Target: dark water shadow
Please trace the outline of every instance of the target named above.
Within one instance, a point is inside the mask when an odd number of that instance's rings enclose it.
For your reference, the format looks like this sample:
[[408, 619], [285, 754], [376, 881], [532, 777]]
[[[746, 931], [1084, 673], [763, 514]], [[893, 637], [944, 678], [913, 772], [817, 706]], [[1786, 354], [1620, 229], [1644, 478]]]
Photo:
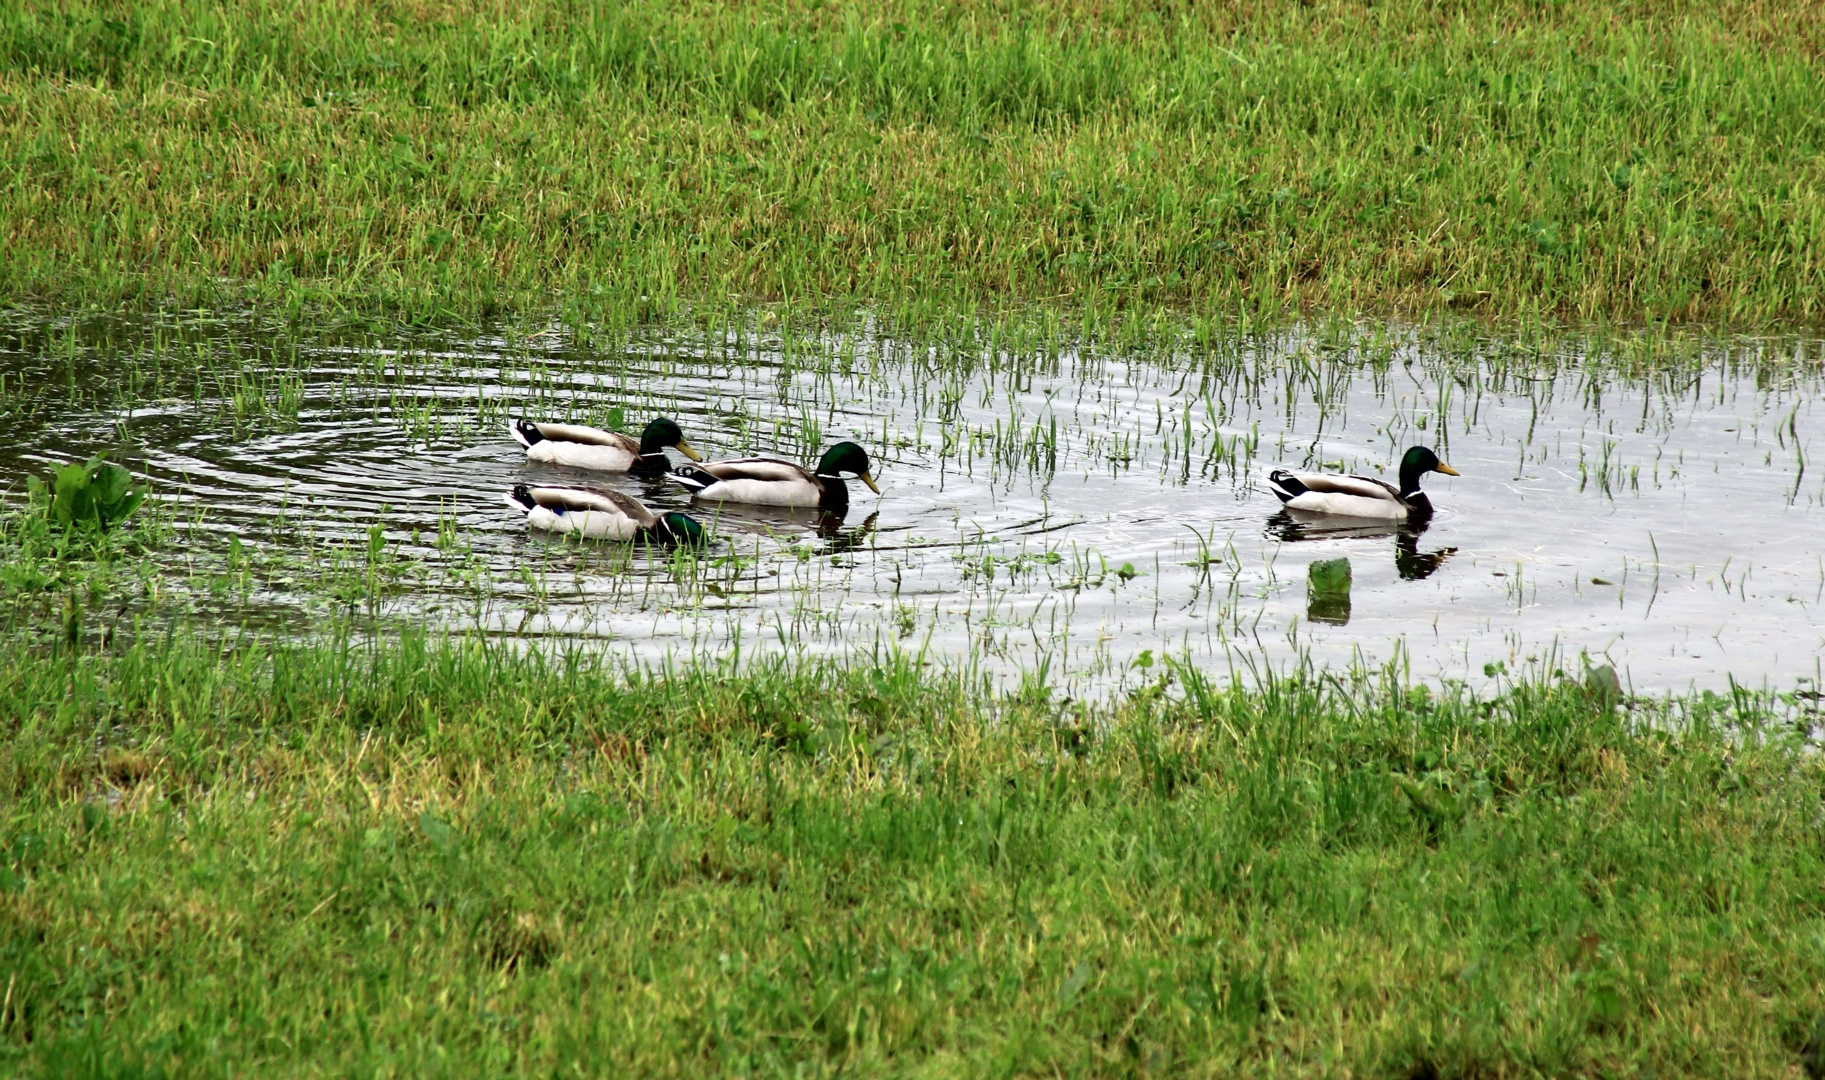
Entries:
[[1298, 542], [1326, 540], [1394, 538], [1394, 564], [1400, 577], [1410, 581], [1424, 580], [1432, 575], [1458, 550], [1454, 547], [1443, 547], [1428, 551], [1420, 551], [1419, 539], [1431, 523], [1425, 519], [1401, 522], [1343, 517], [1283, 508], [1267, 520], [1264, 533], [1267, 537], [1285, 542]]
[[1442, 547], [1429, 552], [1423, 552], [1418, 549], [1418, 532], [1397, 532], [1395, 543], [1395, 564], [1400, 577], [1405, 580], [1413, 581], [1422, 580], [1432, 575], [1457, 551], [1457, 547]]
[[769, 536], [793, 535], [816, 536], [831, 541], [830, 550], [848, 550], [858, 544], [860, 534], [872, 530], [878, 513], [872, 513], [854, 528], [844, 529], [850, 511], [813, 508], [788, 508], [725, 502], [692, 501], [684, 509], [714, 531]]
[[872, 512], [858, 524], [845, 528], [846, 512], [827, 511], [820, 514], [816, 529], [817, 533], [826, 540], [823, 550], [824, 555], [852, 551], [862, 547], [875, 530], [879, 516], [879, 511]]

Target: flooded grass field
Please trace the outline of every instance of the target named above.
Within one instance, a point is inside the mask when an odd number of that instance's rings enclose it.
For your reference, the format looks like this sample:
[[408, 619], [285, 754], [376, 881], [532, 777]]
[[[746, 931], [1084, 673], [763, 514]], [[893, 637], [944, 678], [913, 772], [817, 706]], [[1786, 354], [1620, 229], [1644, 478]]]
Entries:
[[[757, 655], [913, 653], [935, 665], [1097, 697], [1150, 683], [1181, 661], [1214, 672], [1395, 663], [1414, 678], [1474, 683], [1611, 664], [1632, 690], [1817, 689], [1825, 637], [1825, 468], [1812, 462], [1824, 346], [1807, 338], [1502, 337], [1486, 331], [1337, 323], [1117, 349], [965, 334], [920, 343], [867, 327], [803, 334], [762, 313], [741, 325], [590, 340], [571, 333], [309, 338], [202, 321], [71, 326], [17, 317], [0, 343], [0, 409], [13, 433], [0, 466], [13, 477], [101, 449], [151, 479], [165, 500], [156, 565], [112, 615], [118, 626], [163, 610], [199, 611], [226, 624], [287, 628], [353, 605], [390, 620], [605, 643], [641, 665]], [[854, 438], [873, 456], [880, 498], [855, 483], [845, 517], [692, 504], [682, 487], [529, 463], [504, 429], [513, 416], [638, 429], [653, 415], [672, 416], [708, 458], [765, 453], [808, 463], [828, 443]], [[501, 499], [514, 483], [605, 485], [701, 518], [716, 537], [704, 552], [660, 551], [531, 535]], [[1430, 445], [1463, 475], [1427, 479], [1437, 515], [1421, 528], [1293, 518], [1262, 483], [1275, 465], [1387, 475], [1409, 445]], [[1352, 586], [1342, 599], [1308, 592], [1310, 565], [1347, 558]]]
[[[1622, 333], [1502, 335], [1474, 325], [1337, 324], [1083, 336], [1034, 327], [822, 325], [764, 311], [666, 329], [305, 332], [231, 322], [14, 319], [0, 340], [1, 470], [18, 478], [103, 450], [155, 489], [128, 527], [43, 540], [49, 513], [0, 513], [0, 620], [8, 655], [0, 749], [0, 957], [14, 978], [0, 1060], [54, 1076], [323, 1061], [465, 1075], [606, 1071], [631, 1075], [831, 1075], [966, 1061], [1003, 1073], [1294, 1075], [1582, 1075], [1788, 1075], [1820, 1045], [1819, 679], [1823, 471], [1814, 464], [1821, 341]], [[867, 445], [880, 496], [855, 483], [841, 517], [693, 505], [681, 488], [530, 463], [506, 424], [519, 415], [638, 429], [663, 413], [709, 458], [767, 452], [806, 462], [842, 438]], [[1279, 464], [1384, 475], [1411, 444], [1431, 445], [1462, 475], [1427, 478], [1437, 513], [1423, 529], [1289, 517], [1264, 482]], [[699, 551], [531, 535], [502, 497], [518, 483], [609, 486], [705, 520], [714, 539]]]
[[[0, 982], [0, 1075], [1614, 1077], [1825, 1077], [1825, 675], [1820, 218], [1825, 217], [1825, 2], [1629, 5], [1386, 1], [662, 4], [24, 0], [0, 16]], [[679, 486], [534, 464], [508, 431], [520, 419], [640, 430], [665, 415], [710, 459], [766, 454], [808, 464], [850, 439], [872, 459], [842, 515], [703, 506]], [[1393, 478], [1418, 445], [1451, 466], [1424, 479], [1435, 514], [1410, 527], [1289, 514], [1276, 468]], [[587, 485], [644, 500], [703, 547], [654, 547], [529, 533], [517, 486]]]

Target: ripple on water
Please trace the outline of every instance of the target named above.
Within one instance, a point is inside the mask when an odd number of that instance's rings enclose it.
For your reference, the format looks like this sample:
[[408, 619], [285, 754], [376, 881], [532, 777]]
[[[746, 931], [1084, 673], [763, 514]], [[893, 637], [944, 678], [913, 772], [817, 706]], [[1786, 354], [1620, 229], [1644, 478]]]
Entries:
[[[11, 471], [125, 440], [124, 454], [201, 518], [187, 554], [225, 547], [232, 533], [250, 549], [310, 561], [380, 524], [394, 554], [429, 569], [386, 601], [391, 613], [520, 634], [561, 634], [609, 642], [644, 660], [755, 650], [833, 653], [893, 646], [1012, 677], [1043, 662], [1056, 684], [1092, 694], [1158, 676], [1163, 655], [1213, 667], [1402, 661], [1415, 676], [1484, 680], [1492, 670], [1613, 662], [1638, 691], [1817, 680], [1825, 644], [1825, 469], [1810, 467], [1821, 382], [1818, 343], [1737, 343], [1638, 374], [1599, 355], [1516, 359], [1496, 341], [1449, 357], [1412, 334], [1406, 346], [1319, 351], [1298, 330], [1160, 358], [959, 359], [885, 340], [832, 341], [822, 350], [640, 343], [610, 353], [485, 339], [434, 348], [295, 347], [283, 355], [226, 337], [234, 361], [168, 362], [145, 342], [94, 348], [83, 405], [29, 411]], [[802, 461], [841, 437], [867, 446], [885, 492], [878, 499], [856, 483], [846, 517], [691, 504], [679, 488], [529, 463], [503, 429], [507, 414], [600, 423], [618, 409], [633, 428], [657, 412], [673, 416], [707, 457], [773, 453]], [[705, 519], [719, 539], [696, 563], [528, 534], [500, 498], [514, 482], [611, 486]], [[1433, 445], [1463, 476], [1427, 478], [1438, 513], [1423, 529], [1305, 518], [1282, 511], [1259, 478], [1277, 464], [1383, 475], [1411, 444]], [[43, 402], [72, 372], [25, 347], [0, 356], [12, 397]], [[1353, 582], [1342, 619], [1307, 608], [1306, 566], [1348, 557]], [[295, 575], [268, 580], [260, 602], [281, 605], [310, 588]], [[155, 370], [163, 393], [120, 393], [121, 372]]]

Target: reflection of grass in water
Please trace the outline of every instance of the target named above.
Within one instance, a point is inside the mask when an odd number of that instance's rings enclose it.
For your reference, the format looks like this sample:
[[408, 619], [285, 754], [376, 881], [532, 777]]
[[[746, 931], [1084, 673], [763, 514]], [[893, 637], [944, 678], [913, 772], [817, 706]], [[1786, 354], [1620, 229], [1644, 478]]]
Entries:
[[444, 515], [439, 518], [433, 538], [391, 536], [374, 522], [353, 537], [325, 537], [316, 530], [320, 522], [298, 527], [288, 520], [289, 509], [271, 520], [264, 531], [217, 523], [207, 506], [154, 497], [128, 526], [77, 544], [47, 544], [25, 509], [0, 511], [0, 619], [28, 637], [55, 631], [45, 618], [61, 601], [108, 613], [99, 629], [105, 638], [198, 617], [228, 625], [307, 627], [322, 617], [358, 611], [371, 616], [454, 608], [472, 611], [496, 592], [489, 574]]
[[[1247, 324], [1214, 327], [1191, 320], [1152, 323], [1141, 336], [1080, 339], [1022, 334], [1023, 318], [976, 320], [938, 340], [887, 337], [871, 330], [813, 322], [768, 334], [761, 347], [735, 327], [763, 322], [770, 311], [749, 312], [713, 331], [688, 322], [649, 328], [573, 326], [555, 333], [462, 339], [397, 326], [380, 337], [206, 322], [172, 327], [110, 318], [82, 325], [17, 316], [0, 349], [0, 406], [23, 423], [85, 407], [129, 412], [184, 403], [238, 425], [295, 421], [305, 404], [385, 419], [417, 444], [444, 446], [496, 439], [507, 415], [523, 413], [612, 427], [689, 404], [726, 419], [731, 451], [811, 456], [828, 439], [821, 411], [857, 390], [900, 402], [884, 417], [879, 446], [925, 446], [951, 461], [982, 461], [1007, 471], [1051, 472], [1089, 460], [1118, 471], [1156, 462], [1167, 475], [1235, 478], [1260, 454], [1262, 413], [1311, 400], [1324, 431], [1356, 374], [1366, 373], [1393, 396], [1385, 432], [1391, 457], [1415, 440], [1449, 449], [1453, 422], [1472, 418], [1490, 395], [1579, 396], [1599, 415], [1607, 392], [1642, 384], [1673, 400], [1689, 394], [1708, 369], [1747, 370], [1774, 387], [1817, 378], [1818, 342], [1777, 338], [1744, 346], [1700, 333], [1560, 331], [1541, 326], [1493, 334], [1468, 322], [1400, 329], [1324, 321], [1263, 333]], [[1121, 430], [1071, 424], [1079, 405], [1053, 383], [1044, 399], [1023, 397], [1036, 379], [1114, 380], [1110, 365], [1186, 373], [1146, 421]], [[703, 400], [680, 398], [674, 382], [709, 371], [732, 374], [734, 390], [713, 379], [702, 387]], [[964, 424], [959, 409], [973, 391], [988, 395], [966, 403], [1001, 414]], [[1250, 413], [1250, 430], [1221, 429]]]
[[541, 1073], [583, 1056], [612, 1072], [725, 1071], [754, 1060], [807, 1074], [994, 1059], [1014, 1073], [1091, 1072], [1134, 1064], [1289, 1073], [1313, 1066], [1308, 1047], [1342, 1043], [1363, 1073], [1576, 1071], [1620, 1062], [1689, 1074], [1694, 1029], [1732, 1074], [1789, 1070], [1792, 1053], [1770, 1027], [1806, 1028], [1825, 956], [1806, 935], [1819, 873], [1812, 819], [1822, 768], [1776, 701], [1744, 695], [1614, 705], [1579, 682], [1522, 682], [1495, 699], [1429, 694], [1377, 675], [1218, 688], [1188, 669], [1106, 709], [1061, 703], [1037, 678], [1016, 696], [922, 674], [910, 656], [866, 665], [620, 674], [596, 652], [508, 649], [470, 639], [329, 637], [280, 647], [178, 634], [110, 653], [49, 652], [0, 641], [0, 715], [15, 733], [0, 761], [10, 807], [0, 860], [0, 910], [12, 928], [5, 1054], [25, 1069], [59, 1073], [73, 1056], [147, 1069], [190, 1044], [153, 1037], [180, 1028], [216, 1062], [421, 1072], [461, 1045], [463, 1062], [521, 1062]]
[[[1325, 321], [1253, 333], [1156, 322], [1142, 339], [1071, 343], [1040, 321], [951, 319], [935, 341], [891, 338], [839, 320], [820, 325], [764, 308], [734, 319], [588, 329], [557, 325], [460, 337], [405, 328], [301, 330], [197, 321], [38, 321], [15, 311], [5, 393], [31, 424], [87, 416], [116, 417], [128, 439], [176, 440], [217, 424], [233, 439], [299, 434], [333, 457], [344, 425], [367, 445], [412, 445], [420, 454], [500, 441], [503, 417], [522, 414], [609, 423], [689, 410], [693, 439], [714, 453], [770, 452], [804, 459], [835, 435], [863, 436], [893, 474], [898, 456], [1045, 493], [1056, 477], [1102, 470], [1246, 498], [1246, 481], [1265, 461], [1320, 457], [1324, 467], [1378, 474], [1411, 441], [1448, 442], [1487, 408], [1517, 401], [1587, 410], [1586, 438], [1541, 442], [1515, 431], [1517, 472], [1574, 461], [1588, 443], [1614, 498], [1672, 479], [1684, 463], [1659, 449], [1694, 396], [1739, 372], [1753, 374], [1758, 391], [1799, 397], [1817, 385], [1818, 343], [1790, 338], [1748, 342], [1656, 330], [1492, 333], [1467, 322], [1411, 327]], [[1026, 539], [981, 544], [964, 560], [912, 550], [865, 556], [876, 571], [920, 573], [953, 564], [954, 604], [897, 602], [862, 582], [860, 606], [846, 604], [854, 558], [832, 546], [777, 537], [736, 540], [678, 568], [607, 546], [543, 542], [460, 551], [454, 524], [412, 507], [318, 516], [312, 507], [220, 508], [194, 503], [181, 552], [149, 563], [163, 579], [128, 605], [128, 611], [211, 612], [231, 621], [306, 623], [349, 606], [383, 617], [533, 634], [609, 633], [671, 639], [684, 654], [712, 650], [760, 618], [778, 645], [836, 650], [956, 624], [968, 648], [989, 656], [1088, 650], [1083, 666], [1060, 665], [1092, 679], [1123, 667], [1077, 613], [1120, 584], [1121, 559], [1059, 538], [1060, 565], [1035, 576]], [[1215, 578], [1199, 570], [1182, 607], [1216, 653], [1253, 632], [1278, 590], [1271, 567], [1244, 566], [1234, 555]], [[1321, 438], [1346, 424], [1352, 381], [1379, 394], [1375, 427], [1388, 452], [1340, 455]], [[1749, 417], [1743, 438], [1769, 437], [1796, 475], [1802, 460], [1790, 405], [1776, 417]], [[384, 573], [361, 550], [376, 518], [388, 532]], [[1612, 436], [1618, 391], [1645, 401]], [[245, 405], [229, 394], [302, 385]], [[1131, 610], [1147, 581], [1120, 599]], [[1068, 525], [1069, 500], [1053, 510]], [[864, 425], [846, 429], [845, 409]]]

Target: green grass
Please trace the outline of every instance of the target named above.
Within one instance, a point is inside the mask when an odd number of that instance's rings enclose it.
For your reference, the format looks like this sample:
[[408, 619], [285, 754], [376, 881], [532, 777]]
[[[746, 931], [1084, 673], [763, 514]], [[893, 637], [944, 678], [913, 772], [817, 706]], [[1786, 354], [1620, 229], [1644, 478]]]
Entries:
[[1249, 688], [1217, 688], [1194, 676], [1095, 711], [924, 676], [912, 662], [629, 675], [584, 652], [531, 652], [463, 640], [334, 636], [279, 647], [175, 634], [104, 653], [0, 647], [1, 1056], [20, 1075], [921, 1075], [1794, 1076], [1825, 995], [1818, 791], [1825, 773], [1783, 704], [1743, 696], [1613, 704], [1580, 684], [1524, 682], [1494, 700], [1308, 675]]
[[23, 2], [0, 13], [0, 298], [74, 304], [263, 304], [451, 319], [517, 312], [773, 300], [900, 311], [1056, 306], [1083, 314], [1135, 308], [1282, 314], [1300, 307], [1755, 322], [1817, 319], [1825, 289], [1825, 113], [1825, 11], [1817, 4], [1304, 4], [1274, 0], [1210, 10], [1163, 3], [702, 5], [529, 3]]
[[[333, 618], [257, 620], [254, 554], [188, 548], [207, 509], [160, 508], [115, 539], [65, 543], [9, 516], [0, 528], [0, 1072], [33, 1075], [1787, 1076], [1825, 1073], [1825, 871], [1814, 700], [1746, 695], [1627, 701], [1545, 673], [1490, 699], [1342, 672], [1219, 687], [1189, 669], [1105, 706], [988, 689], [901, 658], [634, 673], [587, 649], [339, 630]], [[0, 416], [31, 424], [80, 400], [210, 399], [233, 433], [297, 422], [308, 369], [164, 326], [147, 356], [122, 352], [135, 334], [92, 309], [202, 307], [241, 326], [356, 326], [373, 314], [433, 324], [572, 316], [580, 347], [611, 354], [634, 320], [692, 313], [686, 343], [761, 333], [796, 342], [828, 311], [906, 317], [966, 358], [1060, 347], [1088, 327], [1202, 349], [1230, 318], [1452, 308], [1497, 317], [1803, 322], [1820, 316], [1825, 22], [1819, 4], [1598, 4], [870, 5], [26, 3], [0, 6], [0, 307], [93, 310], [76, 320], [29, 318], [63, 381], [0, 383]], [[302, 549], [314, 595], [369, 608], [418, 571], [371, 539]], [[1675, 366], [1657, 329], [1613, 361], [1659, 372]], [[279, 643], [222, 622], [288, 627]]]

